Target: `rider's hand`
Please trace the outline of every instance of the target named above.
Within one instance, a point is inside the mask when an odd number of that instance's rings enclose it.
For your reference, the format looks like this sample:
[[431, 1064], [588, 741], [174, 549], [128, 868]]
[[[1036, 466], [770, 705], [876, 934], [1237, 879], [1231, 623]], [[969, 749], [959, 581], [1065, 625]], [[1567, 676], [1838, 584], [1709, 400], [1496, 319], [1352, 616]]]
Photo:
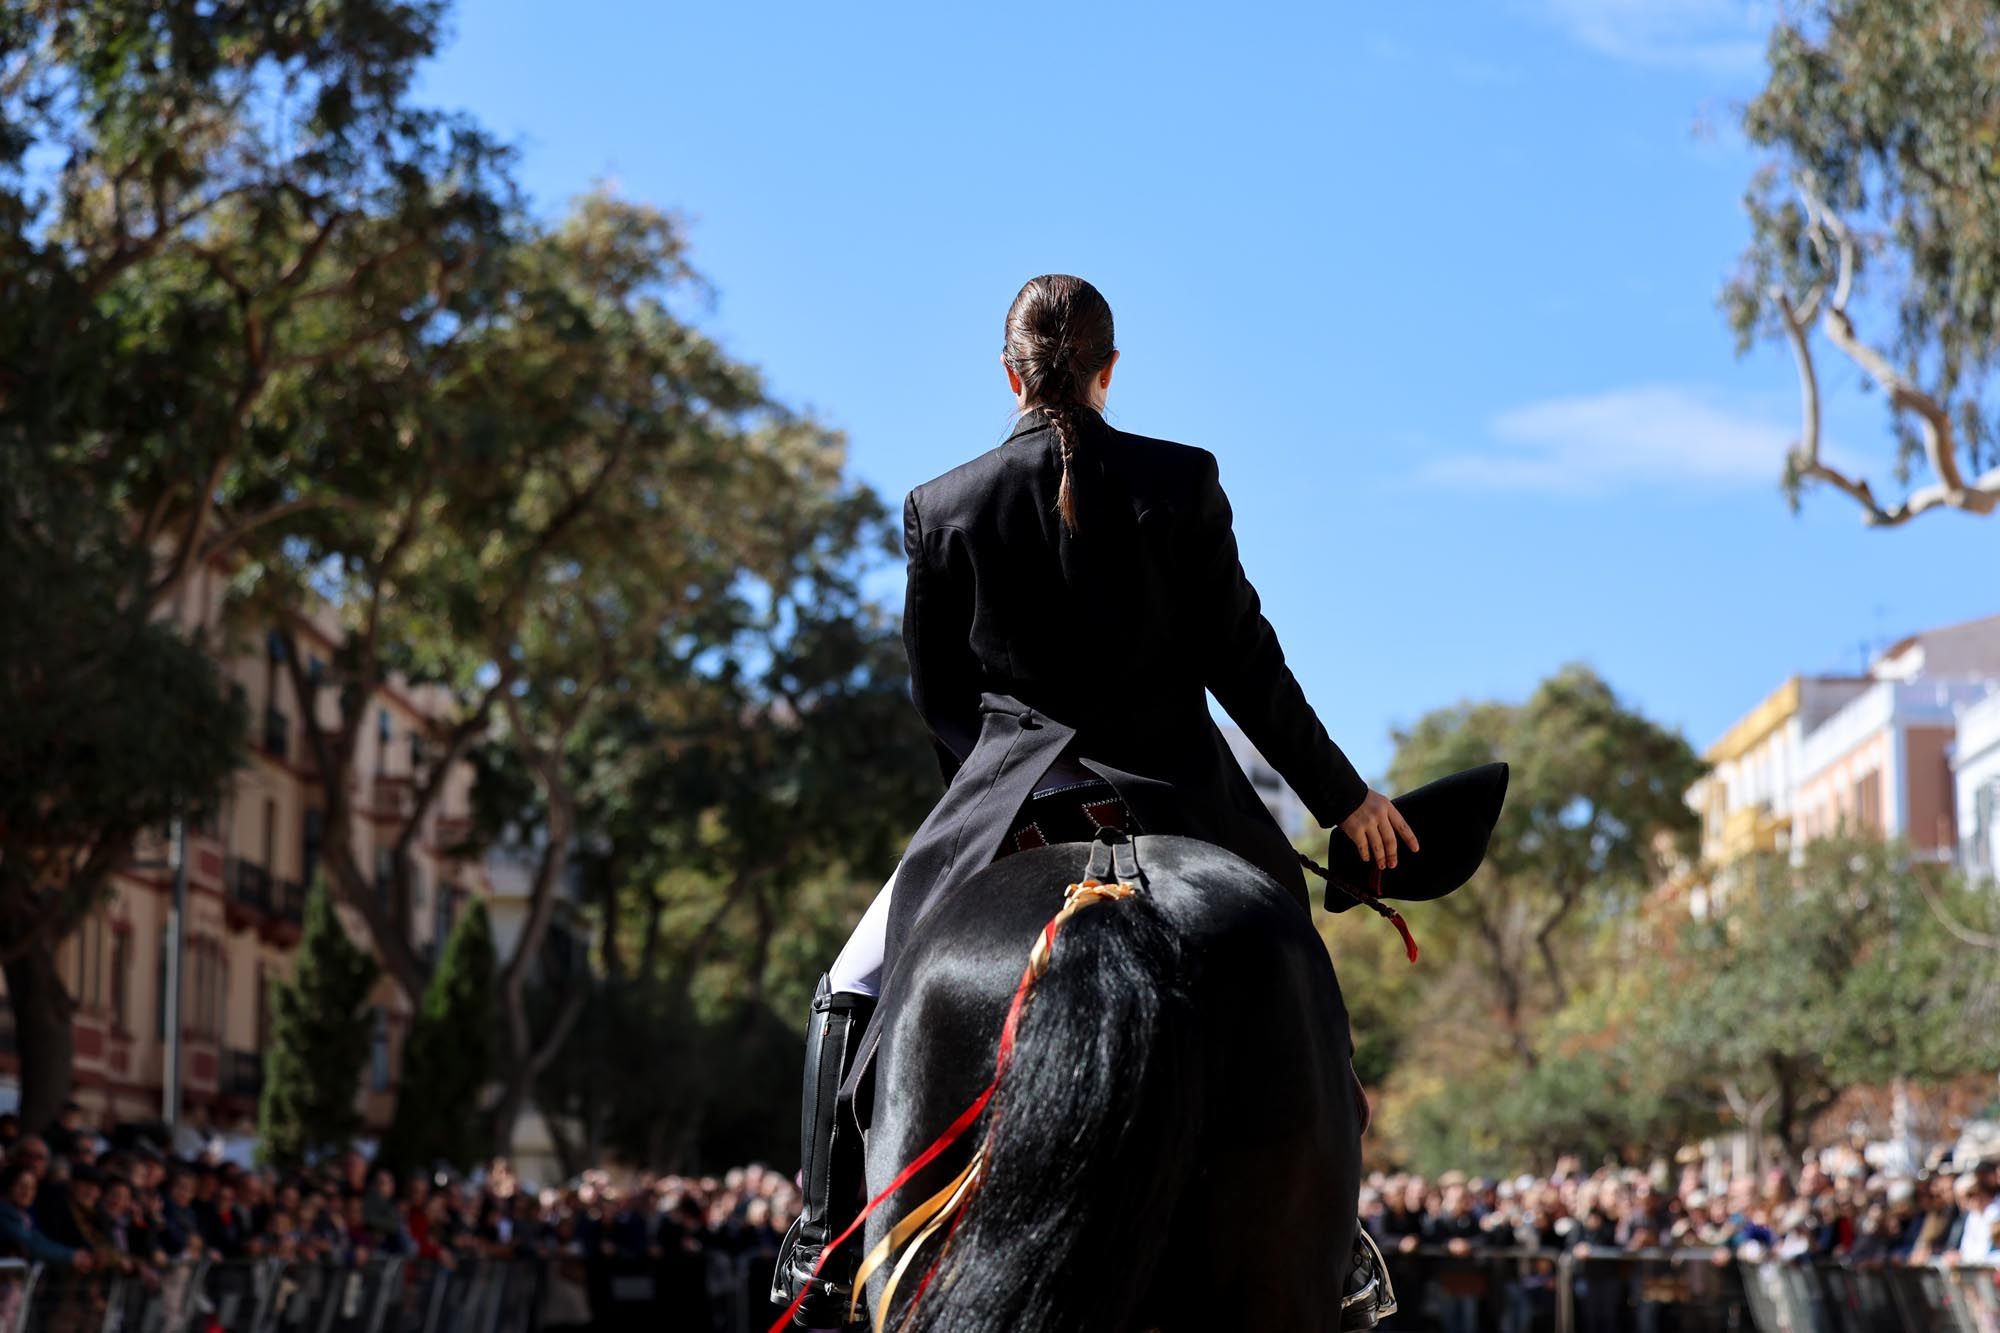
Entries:
[[1358, 808], [1340, 823], [1340, 831], [1351, 840], [1364, 861], [1371, 862], [1380, 869], [1392, 869], [1396, 866], [1399, 840], [1414, 852], [1420, 850], [1415, 836], [1399, 811], [1389, 799], [1372, 789]]

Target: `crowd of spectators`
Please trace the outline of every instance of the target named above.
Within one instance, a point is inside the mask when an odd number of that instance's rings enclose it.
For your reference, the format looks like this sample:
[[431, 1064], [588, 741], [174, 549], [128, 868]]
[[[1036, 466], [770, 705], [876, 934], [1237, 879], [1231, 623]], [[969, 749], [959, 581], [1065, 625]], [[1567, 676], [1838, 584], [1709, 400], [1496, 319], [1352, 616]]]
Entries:
[[[713, 1177], [585, 1175], [562, 1188], [533, 1188], [499, 1161], [470, 1177], [395, 1174], [350, 1151], [307, 1171], [281, 1172], [233, 1163], [215, 1153], [170, 1158], [145, 1138], [108, 1141], [85, 1127], [80, 1109], [70, 1105], [43, 1133], [24, 1133], [14, 1117], [0, 1115], [0, 1257], [26, 1258], [52, 1269], [154, 1281], [177, 1260], [277, 1258], [352, 1267], [395, 1255], [453, 1270], [473, 1259], [547, 1260], [541, 1323], [548, 1328], [589, 1324], [607, 1272], [643, 1272], [656, 1284], [659, 1307], [688, 1312], [715, 1299], [718, 1278], [761, 1299], [782, 1237], [800, 1203], [792, 1180], [757, 1165]], [[1703, 1251], [1702, 1257], [1831, 1261], [1855, 1266], [2000, 1264], [2000, 1175], [1991, 1161], [1916, 1179], [1874, 1173], [1851, 1156], [1713, 1186], [1694, 1165], [1679, 1174], [1598, 1168], [1564, 1158], [1550, 1174], [1509, 1179], [1376, 1173], [1361, 1191], [1362, 1221], [1405, 1280], [1418, 1261], [1568, 1253], [1577, 1259]]]
[[758, 1165], [714, 1177], [637, 1176], [622, 1184], [594, 1171], [562, 1188], [529, 1188], [501, 1160], [465, 1179], [442, 1174], [396, 1175], [350, 1150], [313, 1169], [290, 1173], [242, 1166], [213, 1152], [172, 1158], [148, 1141], [113, 1144], [83, 1127], [81, 1110], [72, 1105], [41, 1134], [25, 1133], [12, 1115], [0, 1115], [0, 1258], [29, 1259], [57, 1272], [126, 1276], [153, 1283], [176, 1260], [286, 1259], [353, 1267], [379, 1257], [402, 1256], [454, 1269], [472, 1259], [552, 1260], [542, 1291], [544, 1327], [590, 1323], [591, 1303], [605, 1271], [643, 1271], [661, 1284], [660, 1302], [684, 1312], [710, 1299], [718, 1263], [748, 1290], [766, 1291], [780, 1240], [799, 1207], [794, 1182]]
[[1362, 1220], [1386, 1253], [1436, 1246], [1458, 1253], [1494, 1248], [1611, 1253], [1699, 1247], [1733, 1257], [1836, 1260], [1855, 1265], [1993, 1263], [2000, 1257], [2000, 1163], [1965, 1164], [1962, 1170], [1914, 1179], [1870, 1172], [1857, 1161], [1843, 1168], [1808, 1162], [1795, 1178], [1777, 1169], [1760, 1179], [1735, 1178], [1718, 1189], [1706, 1189], [1700, 1168], [1689, 1165], [1676, 1180], [1634, 1170], [1584, 1170], [1575, 1159], [1565, 1159], [1548, 1175], [1489, 1180], [1449, 1171], [1433, 1180], [1405, 1174], [1373, 1175], [1362, 1192]]

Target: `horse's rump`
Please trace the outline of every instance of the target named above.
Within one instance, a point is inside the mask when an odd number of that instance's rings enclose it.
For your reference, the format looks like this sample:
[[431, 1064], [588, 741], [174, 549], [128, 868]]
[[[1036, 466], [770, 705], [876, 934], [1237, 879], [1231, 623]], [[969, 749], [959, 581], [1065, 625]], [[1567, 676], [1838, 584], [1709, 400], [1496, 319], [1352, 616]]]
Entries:
[[[1144, 893], [1083, 909], [1067, 923], [1023, 1013], [1009, 1067], [984, 1121], [868, 1221], [871, 1249], [906, 1211], [959, 1172], [984, 1136], [989, 1156], [983, 1177], [908, 1328], [936, 1333], [1134, 1333], [1147, 1329], [1334, 1330], [1355, 1217], [1359, 1132], [1348, 1088], [1347, 1025], [1330, 962], [1306, 915], [1281, 886], [1232, 854], [1185, 838], [1146, 836], [1135, 841]], [[1014, 855], [984, 871], [914, 932], [889, 992], [867, 1153], [871, 1195], [926, 1149], [991, 1080], [1004, 1016], [1036, 936], [1061, 906], [1065, 887], [1083, 874], [1090, 848], [1074, 844]], [[902, 1308], [940, 1250], [934, 1243], [896, 1290]], [[887, 1274], [875, 1274], [867, 1296], [879, 1302]]]

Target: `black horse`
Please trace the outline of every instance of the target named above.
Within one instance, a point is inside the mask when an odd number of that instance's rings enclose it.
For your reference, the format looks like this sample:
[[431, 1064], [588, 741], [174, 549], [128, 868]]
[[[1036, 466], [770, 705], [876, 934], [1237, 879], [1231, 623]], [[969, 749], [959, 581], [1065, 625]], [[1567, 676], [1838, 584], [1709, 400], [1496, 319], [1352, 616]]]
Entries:
[[[1004, 1021], [1034, 942], [1093, 858], [1101, 876], [1112, 851], [1140, 893], [1083, 908], [1066, 922], [1021, 1012], [1011, 1054], [983, 1119], [868, 1218], [865, 1247], [872, 1251], [908, 1211], [958, 1174], [982, 1142], [987, 1158], [954, 1229], [937, 1231], [897, 1285], [885, 1326], [924, 1333], [1108, 1333], [1336, 1330], [1357, 1212], [1360, 1122], [1350, 1091], [1346, 1022], [1329, 956], [1299, 901], [1237, 856], [1185, 837], [1141, 836], [1125, 847], [1067, 844], [1009, 856], [983, 871], [913, 932], [900, 961], [878, 1056], [866, 1168], [871, 1198], [931, 1146], [992, 1081]], [[892, 1266], [870, 1275], [865, 1296], [879, 1310]]]

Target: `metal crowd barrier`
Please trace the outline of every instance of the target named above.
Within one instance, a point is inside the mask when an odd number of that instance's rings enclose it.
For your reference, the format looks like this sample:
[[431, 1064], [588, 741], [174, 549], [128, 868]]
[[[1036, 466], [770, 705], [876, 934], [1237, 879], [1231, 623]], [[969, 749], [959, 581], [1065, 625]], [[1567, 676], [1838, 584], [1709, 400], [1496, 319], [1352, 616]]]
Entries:
[[2000, 1267], [1849, 1267], [1834, 1262], [1741, 1261], [1727, 1250], [1569, 1251], [1474, 1248], [1460, 1256], [1434, 1245], [1385, 1255], [1401, 1308], [1381, 1326], [1385, 1333], [1775, 1333], [2000, 1333]]
[[178, 1263], [141, 1275], [79, 1274], [71, 1270], [31, 1266], [19, 1277], [0, 1271], [0, 1333], [537, 1333], [546, 1265], [538, 1260], [470, 1260], [451, 1268], [388, 1257], [351, 1267], [277, 1260]]
[[[182, 1263], [148, 1276], [93, 1276], [0, 1260], [0, 1333], [550, 1333], [585, 1328], [638, 1333], [754, 1333], [768, 1324], [771, 1255], [689, 1250], [648, 1258], [560, 1256], [542, 1259], [467, 1260], [450, 1268], [402, 1258], [381, 1258], [353, 1267], [274, 1260]], [[1475, 1248], [1460, 1256], [1438, 1246], [1386, 1255], [1401, 1309], [1382, 1324], [1383, 1333], [1899, 1333], [2000, 1333], [2000, 1267], [1851, 1267], [1821, 1262], [1748, 1261], [1708, 1249], [1594, 1252]]]

